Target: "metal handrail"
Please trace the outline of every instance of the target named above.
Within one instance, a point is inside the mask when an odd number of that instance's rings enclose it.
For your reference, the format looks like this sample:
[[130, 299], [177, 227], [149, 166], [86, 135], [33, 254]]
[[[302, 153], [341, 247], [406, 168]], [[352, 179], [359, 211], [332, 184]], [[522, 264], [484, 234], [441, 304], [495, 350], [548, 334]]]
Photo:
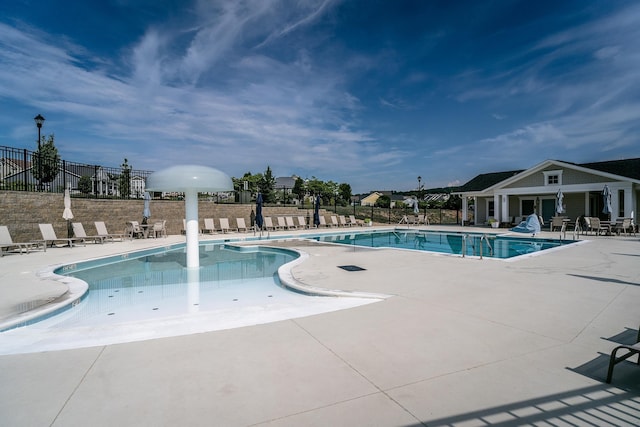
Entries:
[[480, 240], [480, 259], [483, 259], [483, 250], [482, 241], [486, 241], [488, 247], [489, 247], [491, 257], [493, 254], [493, 249], [490, 243], [489, 238], [490, 237], [485, 234], [483, 234]]

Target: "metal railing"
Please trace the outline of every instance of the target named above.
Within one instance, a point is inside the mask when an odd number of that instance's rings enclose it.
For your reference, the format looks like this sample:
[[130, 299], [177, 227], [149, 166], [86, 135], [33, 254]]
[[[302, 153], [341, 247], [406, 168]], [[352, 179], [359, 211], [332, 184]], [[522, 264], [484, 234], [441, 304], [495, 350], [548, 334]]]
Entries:
[[83, 194], [88, 197], [107, 198], [139, 198], [143, 197], [146, 179], [152, 171], [93, 165], [62, 160], [56, 161], [46, 157], [39, 162], [37, 152], [5, 146], [0, 146], [0, 190], [29, 191], [60, 193], [68, 188], [75, 194], [79, 195]]

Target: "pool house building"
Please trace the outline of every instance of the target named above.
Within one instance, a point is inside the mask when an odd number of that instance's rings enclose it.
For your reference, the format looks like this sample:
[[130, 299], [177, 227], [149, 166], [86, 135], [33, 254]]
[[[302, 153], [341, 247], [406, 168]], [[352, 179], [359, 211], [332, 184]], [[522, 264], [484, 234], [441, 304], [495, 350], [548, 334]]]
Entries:
[[[579, 164], [555, 160], [547, 160], [528, 169], [480, 174], [463, 185], [454, 193], [462, 196], [462, 209], [463, 221], [468, 222], [468, 211], [470, 200], [474, 201], [474, 221], [476, 225], [486, 224], [492, 219], [502, 224], [518, 223], [522, 218], [534, 212], [541, 216], [546, 224], [556, 213], [556, 201], [558, 192], [562, 191], [564, 216], [574, 219], [582, 215], [614, 221], [618, 218], [633, 217], [638, 211], [640, 200], [640, 158]], [[605, 186], [609, 189], [611, 204], [611, 214], [603, 214], [604, 204], [603, 191]]]

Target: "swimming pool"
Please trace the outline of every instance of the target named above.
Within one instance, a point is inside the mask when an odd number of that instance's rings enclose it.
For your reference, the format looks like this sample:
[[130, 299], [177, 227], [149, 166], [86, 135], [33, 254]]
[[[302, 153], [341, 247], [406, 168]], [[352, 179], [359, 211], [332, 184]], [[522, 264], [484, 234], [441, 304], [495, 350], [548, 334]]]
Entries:
[[222, 243], [199, 245], [200, 268], [186, 269], [186, 257], [184, 244], [129, 253], [61, 266], [53, 271], [56, 275], [80, 280], [89, 285], [82, 298], [55, 311], [0, 333], [0, 355], [95, 346], [212, 331], [271, 322], [333, 311], [376, 302], [382, 299], [375, 295], [355, 294], [350, 298], [336, 298], [296, 291], [281, 284], [278, 272], [284, 266], [300, 259], [302, 255], [292, 250], [259, 246], [240, 247]]
[[457, 255], [507, 259], [560, 247], [569, 244], [576, 242], [572, 240], [565, 240], [530, 238], [507, 235], [473, 233], [428, 231], [422, 230], [390, 230], [369, 232], [329, 234], [311, 237], [317, 241], [364, 247], [408, 249]]

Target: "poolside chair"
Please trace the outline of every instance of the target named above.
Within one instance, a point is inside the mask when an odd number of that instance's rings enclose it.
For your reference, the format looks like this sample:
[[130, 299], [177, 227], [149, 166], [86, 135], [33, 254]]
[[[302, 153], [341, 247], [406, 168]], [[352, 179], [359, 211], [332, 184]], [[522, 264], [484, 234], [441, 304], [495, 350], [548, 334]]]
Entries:
[[325, 217], [323, 216], [325, 215], [319, 215], [319, 226], [329, 227], [331, 225], [327, 224]]
[[45, 246], [50, 246], [52, 247], [57, 246], [57, 243], [66, 243], [70, 248], [80, 243], [84, 246], [86, 246], [82, 239], [76, 238], [58, 238], [53, 228], [52, 224], [39, 224], [40, 231], [42, 236], [42, 242], [44, 242]]
[[331, 222], [331, 226], [334, 227], [339, 227], [339, 223], [336, 215], [331, 215], [330, 218]]
[[137, 221], [128, 221], [125, 230], [124, 234], [129, 238], [132, 239], [135, 237], [145, 237], [145, 235], [144, 231]]
[[[622, 344], [615, 348], [613, 350], [610, 356], [610, 358], [607, 376], [606, 383], [611, 383], [613, 372], [615, 365], [633, 356], [634, 355], [638, 355], [638, 359], [636, 363], [640, 366], [640, 327], [639, 329], [637, 338], [635, 344], [628, 345], [626, 344]], [[625, 350], [628, 352], [620, 356], [616, 357], [618, 351]]]
[[152, 227], [149, 231], [149, 236], [152, 237], [157, 238], [158, 236], [167, 237], [166, 228], [166, 219], [161, 221], [154, 222], [154, 223]]
[[359, 226], [363, 226], [363, 223], [360, 221], [356, 219], [354, 215], [349, 215], [349, 222], [353, 225]]
[[284, 230], [287, 228], [285, 219], [286, 218], [278, 216], [280, 217], [277, 217], [277, 224], [276, 229]]
[[339, 215], [338, 217], [340, 226], [345, 227], [351, 226], [351, 224], [350, 224], [346, 221], [346, 217], [343, 215]]
[[303, 229], [307, 229], [308, 227], [306, 220], [304, 216], [298, 216], [297, 219], [298, 219], [299, 227], [301, 227]]
[[230, 227], [228, 218], [220, 218], [219, 220], [220, 224], [220, 228], [222, 233], [226, 233], [232, 231], [237, 231], [237, 229], [236, 228], [232, 228]]
[[204, 218], [204, 227], [202, 231], [202, 233], [207, 233], [214, 234], [216, 231], [215, 227], [214, 220], [213, 218]]
[[248, 227], [247, 229], [246, 223], [244, 218], [236, 218], [237, 229], [239, 233], [241, 231], [248, 232]]
[[275, 230], [275, 228], [271, 217], [265, 217], [267, 216], [263, 217], [263, 229], [268, 230]]
[[285, 216], [286, 225], [287, 229], [297, 229], [297, 227], [294, 223], [293, 218], [294, 217], [288, 216], [286, 218]]
[[0, 256], [4, 256], [5, 250], [6, 252], [13, 251], [17, 249], [21, 255], [23, 251], [27, 253], [32, 249], [37, 249], [41, 246], [46, 252], [46, 245], [41, 242], [14, 242], [12, 239], [7, 226], [0, 226]]
[[109, 233], [105, 224], [103, 221], [95, 221], [94, 224], [96, 229], [97, 235], [104, 237], [107, 240], [115, 241], [115, 239], [119, 239], [121, 242], [124, 238], [124, 234], [115, 234]]
[[631, 218], [619, 218], [616, 223], [615, 226], [615, 232], [619, 235], [623, 233], [629, 235], [633, 234], [634, 236], [636, 235], [634, 226], [632, 223]]
[[590, 227], [591, 229], [596, 235], [609, 234], [610, 230], [609, 226], [604, 224], [602, 224], [600, 219], [596, 217], [590, 217]]
[[72, 226], [75, 237], [80, 239], [84, 242], [90, 241], [94, 243], [98, 243], [103, 244], [106, 238], [106, 237], [98, 235], [94, 235], [88, 236], [85, 231], [82, 223], [78, 222], [73, 222]]
[[563, 222], [564, 224], [564, 218], [566, 217], [557, 216], [551, 218], [550, 226], [550, 230], [548, 231], [554, 231], [555, 229], [562, 230]]

